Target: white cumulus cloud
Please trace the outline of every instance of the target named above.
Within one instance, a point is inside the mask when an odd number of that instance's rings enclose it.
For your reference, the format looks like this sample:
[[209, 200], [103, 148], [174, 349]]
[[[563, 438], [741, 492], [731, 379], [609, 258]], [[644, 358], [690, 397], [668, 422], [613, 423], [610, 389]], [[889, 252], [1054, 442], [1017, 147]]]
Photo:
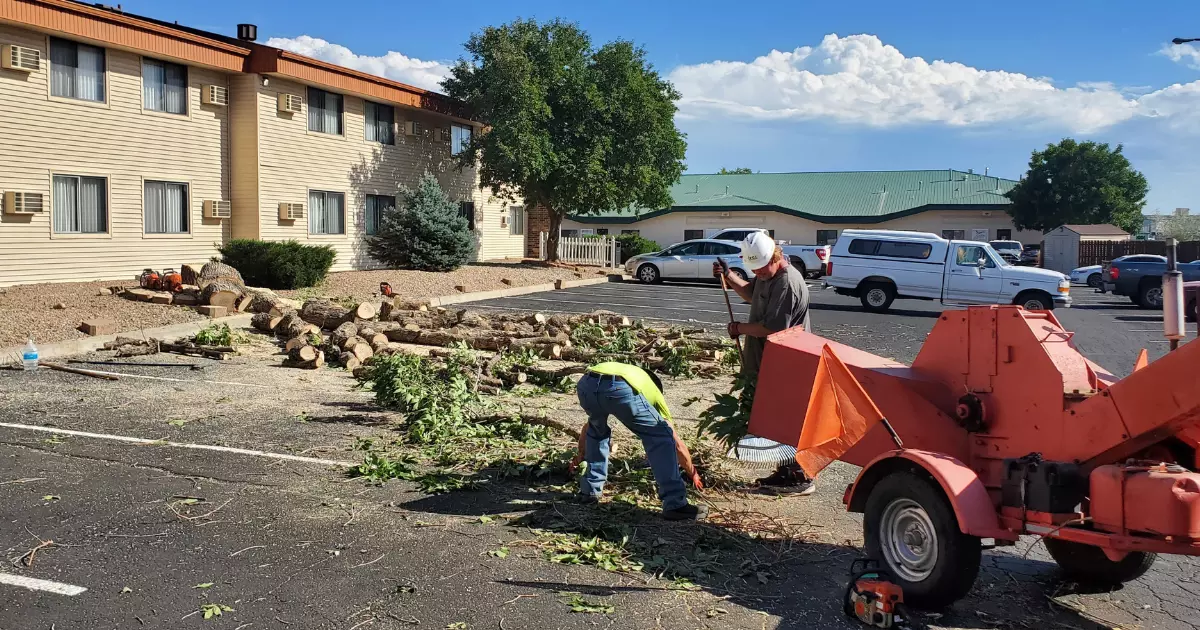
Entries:
[[346, 67], [430, 90], [440, 91], [439, 82], [449, 74], [450, 66], [444, 62], [420, 60], [392, 50], [381, 56], [357, 55], [347, 47], [306, 35], [302, 35], [292, 38], [273, 37], [267, 40], [266, 45], [287, 50]]
[[683, 115], [696, 118], [729, 117], [769, 120], [828, 120], [879, 127], [926, 123], [959, 126], [1004, 123], [1047, 125], [1079, 132], [1096, 131], [1140, 116], [1183, 116], [1181, 103], [1196, 94], [1189, 86], [1177, 86], [1136, 97], [1105, 81], [1058, 87], [1049, 79], [1000, 70], [983, 70], [955, 62], [909, 57], [871, 34], [840, 37], [830, 33], [816, 46], [804, 46], [789, 52], [775, 50], [752, 61], [718, 61], [677, 67], [668, 75], [683, 96], [680, 104]]
[[1183, 64], [1193, 69], [1200, 70], [1200, 49], [1191, 43], [1176, 45], [1167, 42], [1160, 50], [1159, 54], [1163, 55], [1175, 62]]

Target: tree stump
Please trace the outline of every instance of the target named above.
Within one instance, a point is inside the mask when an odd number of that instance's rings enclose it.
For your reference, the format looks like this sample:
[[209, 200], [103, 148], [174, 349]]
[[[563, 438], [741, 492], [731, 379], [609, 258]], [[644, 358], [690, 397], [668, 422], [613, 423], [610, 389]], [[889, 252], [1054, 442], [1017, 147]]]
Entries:
[[233, 267], [223, 263], [215, 261], [212, 261], [205, 264], [197, 275], [195, 282], [187, 282], [187, 278], [183, 278], [184, 284], [196, 284], [203, 288], [212, 283], [221, 283], [233, 285], [236, 287], [244, 287], [245, 283], [239, 272]]

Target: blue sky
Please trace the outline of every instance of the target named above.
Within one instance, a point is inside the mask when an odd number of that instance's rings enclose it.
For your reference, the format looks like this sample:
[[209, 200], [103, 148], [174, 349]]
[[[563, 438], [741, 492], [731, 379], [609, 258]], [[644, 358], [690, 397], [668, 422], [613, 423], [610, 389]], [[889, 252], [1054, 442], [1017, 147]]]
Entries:
[[257, 23], [260, 37], [299, 51], [415, 83], [433, 84], [473, 31], [519, 17], [564, 18], [578, 22], [599, 42], [625, 37], [643, 46], [657, 69], [671, 78], [684, 95], [678, 124], [688, 135], [688, 172], [710, 172], [726, 165], [773, 171], [969, 168], [1015, 179], [1023, 173], [1031, 151], [1067, 136], [1123, 144], [1134, 166], [1146, 174], [1151, 188], [1146, 211], [1200, 206], [1200, 48], [1176, 48], [1164, 55], [1164, 45], [1174, 36], [1200, 36], [1200, 3], [1176, 1], [1139, 2], [1013, 1], [1004, 3], [790, 2], [550, 2], [546, 1], [429, 3], [343, 0], [331, 11], [324, 1], [209, 0], [203, 3], [122, 0], [125, 10], [232, 35], [236, 22]]

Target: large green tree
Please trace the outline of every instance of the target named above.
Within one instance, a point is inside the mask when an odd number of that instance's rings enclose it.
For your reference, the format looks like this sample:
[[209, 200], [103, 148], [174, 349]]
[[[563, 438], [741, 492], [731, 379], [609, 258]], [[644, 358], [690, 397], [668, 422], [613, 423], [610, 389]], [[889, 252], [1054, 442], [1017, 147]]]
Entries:
[[752, 174], [753, 172], [750, 168], [746, 167], [738, 167], [733, 169], [729, 169], [722, 167], [717, 174], [720, 175], [729, 175]]
[[1142, 222], [1142, 213], [1148, 188], [1146, 178], [1132, 167], [1119, 144], [1114, 150], [1108, 145], [1089, 141], [1080, 143], [1069, 137], [1056, 144], [1047, 145], [1046, 150], [1033, 152], [1027, 173], [1015, 187], [1005, 195], [1013, 202], [1008, 211], [1018, 229], [1047, 231], [1064, 224], [1089, 224], [1110, 223], [1130, 232], [1138, 232]]
[[543, 206], [550, 211], [548, 258], [556, 261], [559, 229], [564, 214], [593, 214], [630, 206], [661, 208], [671, 205], [669, 190], [683, 172], [686, 141], [673, 122], [679, 93], [645, 60], [645, 51], [628, 41], [616, 40], [597, 48], [577, 25], [559, 20], [541, 24], [533, 20], [520, 20], [500, 26], [483, 28], [466, 43], [467, 58], [460, 59], [442, 85], [447, 94], [466, 103], [469, 115], [488, 126], [457, 157], [464, 168], [479, 163], [481, 183], [500, 195], [519, 196], [530, 206]]

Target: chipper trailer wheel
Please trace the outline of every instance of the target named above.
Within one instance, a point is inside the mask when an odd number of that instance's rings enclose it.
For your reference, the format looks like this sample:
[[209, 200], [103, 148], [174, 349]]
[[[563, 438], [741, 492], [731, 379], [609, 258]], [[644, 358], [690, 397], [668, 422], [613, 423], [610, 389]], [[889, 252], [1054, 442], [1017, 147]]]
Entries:
[[1156, 560], [1157, 554], [1144, 552], [1131, 552], [1119, 561], [1112, 561], [1099, 547], [1053, 538], [1042, 538], [1049, 553], [1067, 577], [1077, 582], [1089, 585], [1108, 587], [1117, 586], [1139, 578], [1149, 570]]
[[952, 508], [940, 489], [926, 479], [904, 471], [883, 477], [872, 489], [865, 506], [864, 535], [867, 555], [878, 560], [903, 589], [906, 603], [922, 608], [940, 608], [960, 599], [969, 592], [977, 576], [981, 558], [981, 539], [961, 533]]

